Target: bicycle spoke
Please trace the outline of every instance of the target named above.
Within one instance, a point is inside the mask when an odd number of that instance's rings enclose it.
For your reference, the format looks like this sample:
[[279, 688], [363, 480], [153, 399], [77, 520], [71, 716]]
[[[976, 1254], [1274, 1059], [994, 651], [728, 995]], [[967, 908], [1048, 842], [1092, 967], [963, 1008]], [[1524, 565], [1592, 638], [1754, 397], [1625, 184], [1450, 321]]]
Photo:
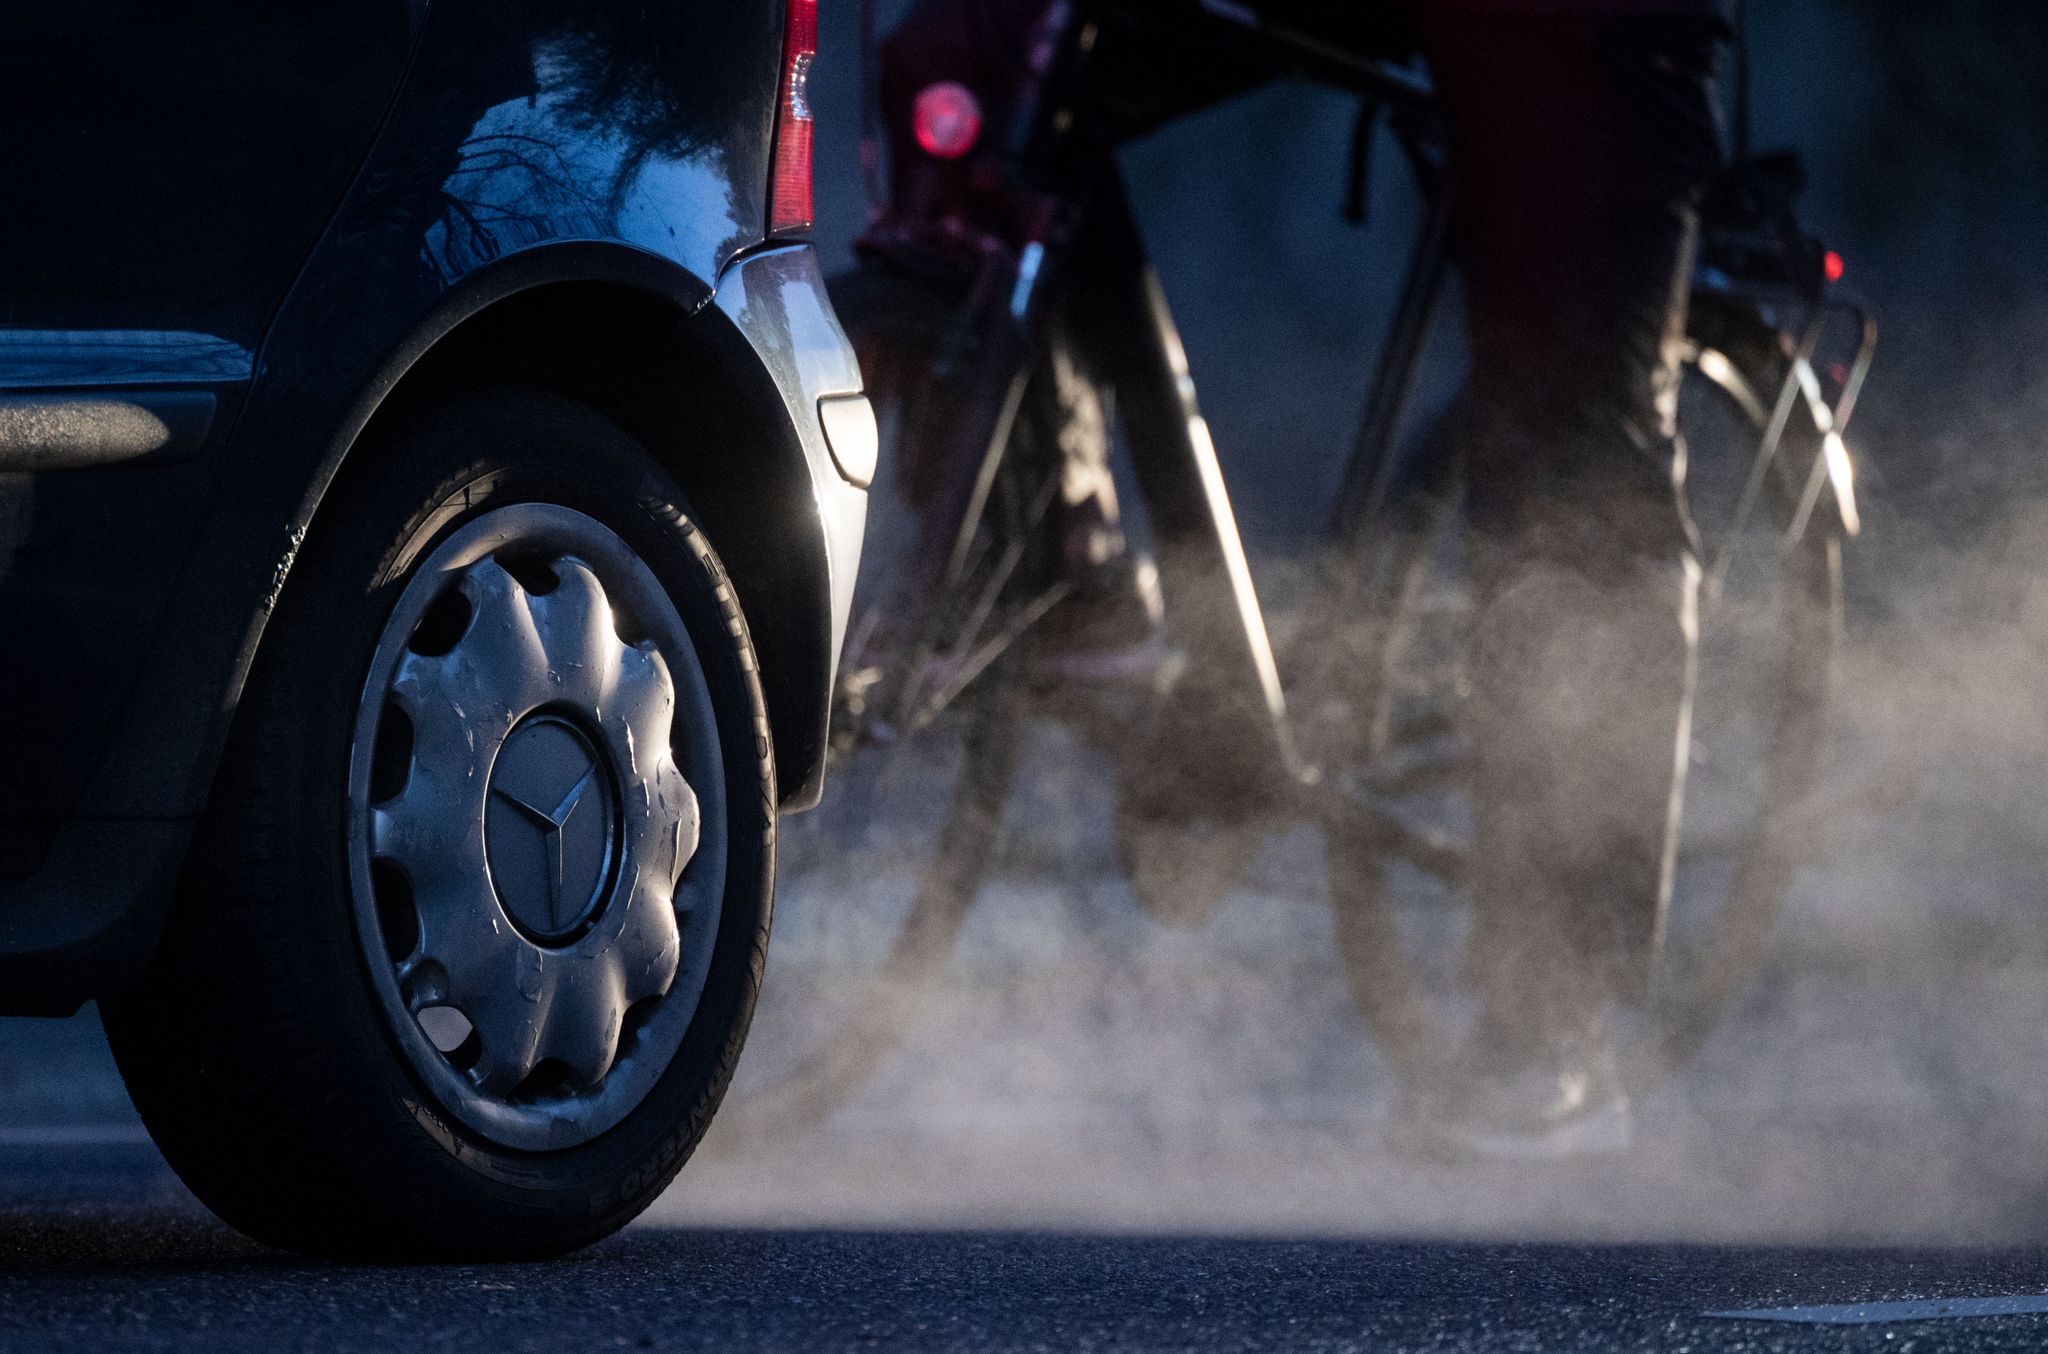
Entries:
[[949, 585], [964, 576], [968, 560], [975, 544], [976, 528], [993, 494], [1001, 464], [1009, 453], [1011, 434], [1021, 407], [1028, 382], [1029, 368], [1020, 365], [1006, 384], [995, 422], [946, 565], [944, 577]]
[[915, 713], [908, 727], [913, 734], [926, 727], [984, 671], [1027, 630], [1070, 594], [1073, 586], [1071, 580], [1061, 580], [1019, 611], [1013, 620], [968, 658], [925, 707]]
[[[1035, 539], [1059, 490], [1058, 468], [1049, 471], [1025, 512], [1023, 521], [1002, 532], [983, 530], [971, 556], [978, 562], [997, 537], [1006, 541], [988, 576], [977, 584], [957, 634], [940, 657], [937, 630], [956, 610], [956, 604], [943, 601], [932, 608], [925, 635], [913, 653], [895, 704], [897, 727], [914, 732], [927, 726], [1025, 627], [1010, 626], [994, 646], [975, 644], [1015, 576], [1031, 541]], [[936, 694], [927, 696], [926, 674], [933, 672], [952, 673]], [[1029, 619], [1034, 621], [1051, 607], [1049, 602]]]
[[1059, 475], [1056, 469], [1048, 475], [1035, 496], [1022, 527], [1012, 533], [991, 576], [982, 584], [948, 656], [954, 665], [974, 649], [980, 633], [1015, 573], [1028, 545], [1036, 536], [1059, 489]]
[[[1801, 392], [1795, 372], [1788, 372], [1782, 381], [1776, 401], [1759, 440], [1727, 535], [1719, 550], [1711, 554], [1706, 575], [1708, 592], [1717, 593], [1725, 584], [1735, 545], [1759, 501], [1767, 475], [1777, 462], [1783, 440]], [[1764, 406], [1748, 381], [1724, 355], [1713, 349], [1699, 348], [1692, 354], [1698, 371], [1733, 398], [1751, 417]], [[1799, 362], [1809, 357], [1818, 338], [1818, 325], [1810, 322], [1797, 354]]]

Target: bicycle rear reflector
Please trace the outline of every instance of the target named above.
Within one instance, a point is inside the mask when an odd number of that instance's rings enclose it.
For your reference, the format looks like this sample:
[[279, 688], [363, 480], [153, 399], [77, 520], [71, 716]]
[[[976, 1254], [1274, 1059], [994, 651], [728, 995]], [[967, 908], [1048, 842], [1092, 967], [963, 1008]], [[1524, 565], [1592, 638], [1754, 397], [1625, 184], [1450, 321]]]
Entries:
[[978, 102], [971, 91], [956, 81], [942, 81], [927, 86], [917, 94], [913, 109], [913, 130], [919, 146], [936, 158], [950, 160], [964, 156], [976, 144], [982, 123]]

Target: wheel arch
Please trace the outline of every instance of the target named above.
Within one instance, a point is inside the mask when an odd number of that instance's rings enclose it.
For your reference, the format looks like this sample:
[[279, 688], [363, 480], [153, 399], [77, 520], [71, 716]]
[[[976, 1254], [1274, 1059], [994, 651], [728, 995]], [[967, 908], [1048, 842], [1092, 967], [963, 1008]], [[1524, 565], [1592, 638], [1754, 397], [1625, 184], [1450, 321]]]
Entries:
[[243, 687], [305, 535], [351, 455], [412, 404], [460, 380], [530, 379], [583, 400], [636, 436], [677, 481], [731, 575], [756, 645], [784, 805], [814, 798], [822, 767], [832, 656], [832, 587], [819, 470], [797, 393], [782, 391], [772, 359], [715, 301], [712, 285], [669, 260], [618, 241], [563, 241], [536, 246], [495, 261], [437, 293], [429, 306], [389, 324], [394, 297], [365, 293], [354, 325], [290, 300], [272, 329], [222, 467], [223, 479], [183, 561], [138, 683], [113, 718], [112, 747], [32, 874], [0, 882], [0, 1013], [61, 1014], [135, 979], [154, 951], [198, 814], [208, 797]]
[[[560, 393], [614, 421], [645, 448], [677, 483], [733, 580], [756, 650], [775, 743], [778, 780], [786, 799], [813, 780], [822, 741], [817, 726], [830, 683], [828, 567], [808, 461], [779, 389], [747, 339], [687, 275], [665, 280], [669, 265], [650, 256], [603, 268], [523, 269], [497, 286], [483, 283], [402, 351], [398, 369], [380, 373], [374, 407], [325, 468], [298, 517], [302, 530], [318, 531], [320, 503], [353, 454], [414, 410], [480, 384], [510, 384]], [[580, 246], [538, 252], [588, 254]]]

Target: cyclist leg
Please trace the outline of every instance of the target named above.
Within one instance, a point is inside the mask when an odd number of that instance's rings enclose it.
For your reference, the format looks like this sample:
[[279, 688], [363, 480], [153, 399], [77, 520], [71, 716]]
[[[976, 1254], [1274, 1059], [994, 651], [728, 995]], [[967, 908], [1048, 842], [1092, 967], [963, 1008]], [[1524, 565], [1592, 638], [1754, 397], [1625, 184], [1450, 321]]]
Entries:
[[1487, 1005], [1474, 1062], [1502, 1081], [1534, 1067], [1537, 1121], [1567, 1117], [1619, 1092], [1598, 1023], [1612, 1000], [1640, 996], [1654, 961], [1668, 891], [1683, 767], [1680, 743], [1690, 697], [1695, 567], [1672, 478], [1676, 372], [1696, 229], [1694, 203], [1720, 158], [1712, 73], [1721, 29], [1714, 21], [1666, 16], [1486, 14], [1441, 5], [1424, 13], [1423, 42], [1448, 106], [1472, 357], [1463, 417], [1476, 534], [1484, 543], [1473, 702], [1479, 793], [1478, 922], [1470, 960]]

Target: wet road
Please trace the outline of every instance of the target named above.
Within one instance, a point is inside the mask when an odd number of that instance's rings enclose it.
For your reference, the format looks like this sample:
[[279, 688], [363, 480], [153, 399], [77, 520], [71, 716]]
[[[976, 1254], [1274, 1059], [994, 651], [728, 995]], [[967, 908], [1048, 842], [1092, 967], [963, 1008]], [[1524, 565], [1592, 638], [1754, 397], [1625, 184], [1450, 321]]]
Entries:
[[[2037, 1350], [2046, 1341], [2048, 1259], [2041, 1251], [1552, 1245], [1058, 1235], [1045, 1233], [755, 1230], [642, 1226], [573, 1259], [537, 1265], [386, 1269], [305, 1265], [243, 1242], [195, 1210], [143, 1146], [101, 1145], [0, 1149], [0, 1350], [379, 1350], [486, 1347], [500, 1352], [623, 1349], [876, 1350], [1838, 1350]], [[1801, 1321], [1714, 1314], [1784, 1308]], [[1916, 1303], [1898, 1311], [1858, 1305]]]

